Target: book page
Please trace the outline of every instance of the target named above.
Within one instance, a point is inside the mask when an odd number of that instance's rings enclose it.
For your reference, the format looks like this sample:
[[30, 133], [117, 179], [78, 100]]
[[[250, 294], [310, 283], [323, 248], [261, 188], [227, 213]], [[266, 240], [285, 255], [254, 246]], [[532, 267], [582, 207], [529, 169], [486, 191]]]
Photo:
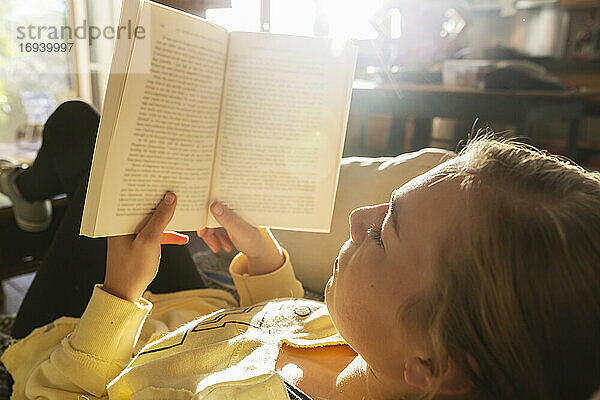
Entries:
[[95, 235], [104, 236], [138, 232], [167, 190], [175, 191], [179, 199], [175, 214], [167, 230], [193, 230], [204, 225], [212, 169], [224, 74], [228, 36], [225, 30], [202, 19], [147, 1], [143, 6], [142, 19], [150, 36], [145, 39], [152, 41], [149, 73], [141, 73], [147, 60], [144, 46], [134, 45], [128, 76], [110, 148], [104, 176]]
[[[356, 55], [356, 48], [349, 42], [337, 43], [330, 39], [254, 33], [234, 33], [230, 34], [229, 52], [211, 200], [220, 200], [236, 211], [251, 224], [268, 226], [274, 228], [329, 232], [345, 134]], [[219, 226], [210, 213], [207, 226]]]

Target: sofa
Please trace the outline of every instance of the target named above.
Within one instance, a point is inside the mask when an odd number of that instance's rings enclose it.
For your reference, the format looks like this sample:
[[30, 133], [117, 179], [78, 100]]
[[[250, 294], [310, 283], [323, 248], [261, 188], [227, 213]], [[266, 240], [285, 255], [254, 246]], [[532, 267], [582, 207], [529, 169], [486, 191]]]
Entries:
[[416, 152], [403, 154], [395, 157], [382, 157], [378, 158], [356, 157], [343, 158], [331, 226], [330, 233], [313, 233], [273, 229], [273, 234], [289, 252], [297, 277], [303, 284], [305, 288], [321, 294], [332, 272], [332, 266], [341, 246], [349, 237], [348, 217], [352, 210], [362, 206], [378, 204], [389, 201], [391, 192], [413, 178], [426, 172], [444, 161], [453, 157], [454, 153], [446, 150], [427, 148]]

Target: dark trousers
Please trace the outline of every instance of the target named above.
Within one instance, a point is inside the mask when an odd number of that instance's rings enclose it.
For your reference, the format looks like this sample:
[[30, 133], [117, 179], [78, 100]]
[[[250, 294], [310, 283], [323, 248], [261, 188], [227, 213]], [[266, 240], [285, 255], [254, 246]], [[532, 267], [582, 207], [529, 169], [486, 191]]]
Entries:
[[[42, 145], [34, 163], [17, 177], [16, 183], [23, 196], [31, 201], [47, 199], [56, 194], [66, 193], [70, 202], [51, 244], [19, 310], [11, 333], [14, 338], [23, 338], [34, 329], [49, 323], [62, 316], [81, 317], [90, 298], [95, 284], [103, 282], [105, 274], [107, 239], [79, 236], [79, 232], [93, 152], [100, 117], [93, 108], [83, 102], [73, 101], [62, 104], [51, 116], [44, 127]], [[197, 271], [187, 246], [163, 245], [158, 275], [147, 289], [155, 293], [160, 293], [207, 287]]]

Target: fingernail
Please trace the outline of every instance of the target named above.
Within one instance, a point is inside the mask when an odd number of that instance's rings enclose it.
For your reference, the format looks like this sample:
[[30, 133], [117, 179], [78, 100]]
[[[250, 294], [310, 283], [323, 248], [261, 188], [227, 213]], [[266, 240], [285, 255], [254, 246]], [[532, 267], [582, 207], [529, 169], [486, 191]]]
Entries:
[[175, 200], [175, 196], [174, 193], [170, 192], [169, 192], [164, 196], [163, 202], [167, 205], [171, 205], [173, 204]]
[[223, 205], [219, 202], [215, 202], [213, 205], [213, 210], [214, 214], [218, 216], [222, 215], [224, 210]]

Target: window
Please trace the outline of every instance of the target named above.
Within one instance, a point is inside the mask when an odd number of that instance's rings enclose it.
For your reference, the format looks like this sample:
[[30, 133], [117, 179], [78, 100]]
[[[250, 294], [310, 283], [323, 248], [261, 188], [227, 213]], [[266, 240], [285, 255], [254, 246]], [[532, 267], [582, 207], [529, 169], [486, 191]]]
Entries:
[[256, 32], [260, 31], [261, 0], [232, 0], [232, 8], [216, 8], [206, 10], [206, 19], [219, 25], [231, 31], [245, 31]]
[[[199, 8], [199, 13], [205, 9], [205, 18], [222, 26], [231, 31], [248, 31], [252, 32], [267, 31], [274, 33], [310, 36], [315, 35], [368, 40], [378, 38], [378, 33], [371, 25], [371, 17], [377, 16], [384, 4], [384, 0], [288, 0], [204, 0]], [[86, 40], [76, 40], [74, 62], [76, 91], [81, 98], [92, 103], [99, 109], [102, 105], [104, 92], [107, 82], [114, 41], [103, 37], [90, 43]], [[117, 25], [120, 9], [120, 0], [64, 0], [69, 2], [71, 7], [70, 22], [72, 26], [84, 25], [102, 27]], [[184, 4], [185, 2], [173, 0], [158, 0], [159, 3]]]
[[[23, 145], [16, 149], [22, 151], [30, 150], [35, 153], [38, 148], [28, 149], [28, 143], [37, 142], [39, 148], [39, 129], [34, 128], [44, 123], [57, 104], [76, 95], [73, 79], [72, 54], [65, 51], [47, 51], [46, 45], [66, 43], [66, 40], [52, 40], [48, 38], [51, 26], [59, 29], [68, 24], [68, 7], [67, 0], [1, 0], [0, 5], [0, 143], [5, 145], [17, 143]], [[0, 147], [0, 156], [20, 158], [19, 154], [14, 153], [14, 146], [8, 152], [5, 147]]]
[[[97, 38], [89, 40], [89, 33], [87, 38], [75, 39], [75, 67], [77, 78], [77, 92], [81, 98], [91, 103], [100, 110], [102, 106], [104, 92], [108, 78], [114, 40], [101, 35]], [[117, 27], [120, 10], [120, 0], [69, 0], [72, 8], [70, 24], [74, 27], [86, 26], [98, 28], [102, 30], [108, 27]]]
[[371, 25], [369, 20], [383, 4], [383, 0], [368, 1], [360, 0], [265, 0], [232, 0], [232, 8], [220, 9], [209, 9], [206, 13], [206, 18], [230, 30], [249, 31], [260, 31], [262, 2], [269, 10], [268, 25], [262, 29], [274, 33], [310, 36], [314, 35], [340, 37], [346, 37], [356, 39], [372, 39], [377, 38], [377, 33]]

